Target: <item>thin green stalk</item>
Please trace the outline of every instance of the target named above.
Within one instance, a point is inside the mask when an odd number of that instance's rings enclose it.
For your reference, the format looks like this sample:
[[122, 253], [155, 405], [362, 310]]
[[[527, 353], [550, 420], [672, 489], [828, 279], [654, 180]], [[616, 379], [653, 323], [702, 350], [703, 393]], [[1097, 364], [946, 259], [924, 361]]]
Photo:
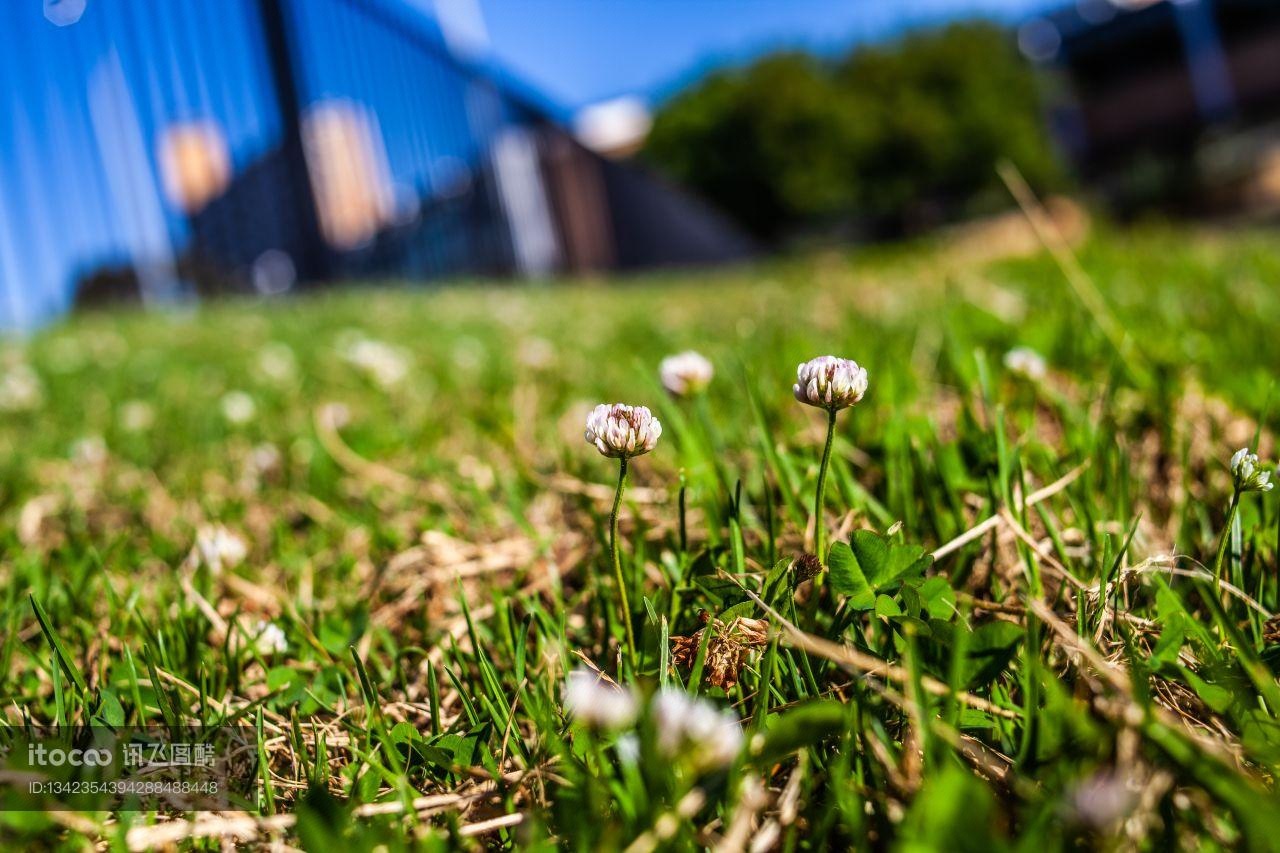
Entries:
[[705, 392], [700, 392], [694, 395], [693, 406], [700, 428], [702, 443], [717, 483], [721, 489], [727, 492], [730, 488], [730, 481], [722, 466], [719, 449], [720, 445], [719, 437], [711, 419]]
[[815, 536], [815, 550], [818, 558], [825, 563], [823, 509], [826, 478], [833, 443], [837, 414], [836, 409], [829, 409], [828, 414], [828, 425], [825, 444], [819, 471], [816, 492], [814, 514]]
[[613, 568], [621, 603], [622, 617], [630, 660], [634, 667], [636, 663], [636, 650], [627, 587], [622, 571], [618, 543], [619, 514], [622, 499], [625, 489], [628, 466], [628, 458], [623, 455], [620, 459], [619, 477], [610, 518], [610, 546]]
[[1215, 581], [1215, 588], [1220, 586], [1224, 560], [1229, 544], [1232, 531], [1238, 510], [1240, 498], [1240, 490], [1236, 489], [1233, 494], [1228, 514], [1214, 561], [1213, 570]]

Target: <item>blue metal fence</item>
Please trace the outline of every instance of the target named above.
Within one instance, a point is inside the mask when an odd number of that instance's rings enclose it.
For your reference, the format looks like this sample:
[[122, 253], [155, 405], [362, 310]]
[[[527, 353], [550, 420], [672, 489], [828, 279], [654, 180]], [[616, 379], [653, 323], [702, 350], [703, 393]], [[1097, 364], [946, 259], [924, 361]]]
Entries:
[[0, 3], [0, 24], [8, 44], [0, 59], [0, 327], [27, 327], [83, 301], [128, 295], [159, 303], [217, 289], [276, 291], [335, 276], [372, 274], [423, 277], [466, 271], [502, 272], [523, 269], [512, 211], [541, 191], [536, 170], [521, 177], [520, 154], [495, 163], [494, 153], [540, 117], [481, 71], [452, 54], [434, 21], [394, 0], [24, 0]]

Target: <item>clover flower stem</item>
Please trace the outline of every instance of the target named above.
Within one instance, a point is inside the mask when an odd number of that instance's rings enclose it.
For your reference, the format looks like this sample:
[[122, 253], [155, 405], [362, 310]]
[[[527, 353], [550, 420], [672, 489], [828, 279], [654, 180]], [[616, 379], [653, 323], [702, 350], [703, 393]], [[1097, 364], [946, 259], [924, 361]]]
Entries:
[[[800, 654], [799, 657], [802, 671], [807, 687], [813, 696], [821, 695], [822, 691], [817, 682], [808, 654]], [[798, 625], [802, 624], [800, 621], [798, 611], [794, 600], [795, 586], [790, 587], [791, 596], [789, 600], [790, 618], [792, 622]], [[820, 596], [812, 595], [809, 600], [816, 602]], [[809, 614], [812, 623], [812, 608]]]
[[1239, 507], [1240, 497], [1240, 489], [1234, 489], [1226, 521], [1215, 557], [1213, 567], [1216, 588], [1220, 587], [1224, 562], [1232, 531]]
[[815, 551], [818, 558], [825, 564], [826, 558], [824, 547], [824, 532], [823, 513], [826, 476], [833, 444], [837, 414], [837, 409], [828, 409], [828, 425], [824, 449], [820, 465], [816, 489], [814, 516], [814, 531]]
[[619, 514], [622, 499], [625, 489], [628, 466], [628, 459], [623, 455], [620, 459], [619, 477], [610, 519], [610, 549], [615, 578], [621, 603], [622, 619], [625, 631], [628, 652], [632, 665], [635, 665], [636, 650], [632, 624], [632, 619], [627, 590], [627, 586], [622, 573], [618, 542]]

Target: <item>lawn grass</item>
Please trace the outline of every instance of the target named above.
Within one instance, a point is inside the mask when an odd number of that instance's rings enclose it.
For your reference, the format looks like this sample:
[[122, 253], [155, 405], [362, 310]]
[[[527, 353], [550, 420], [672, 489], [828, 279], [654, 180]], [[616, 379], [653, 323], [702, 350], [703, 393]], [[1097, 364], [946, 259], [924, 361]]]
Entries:
[[[308, 847], [559, 846], [579, 849], [901, 847], [915, 849], [1273, 847], [1280, 833], [1273, 774], [1280, 761], [1280, 638], [1276, 495], [1244, 493], [1230, 531], [1231, 453], [1248, 445], [1273, 460], [1280, 339], [1280, 249], [1269, 232], [1221, 233], [1157, 227], [1095, 236], [1079, 255], [1107, 305], [1088, 311], [1047, 254], [975, 264], [932, 244], [766, 261], [749, 269], [594, 282], [343, 290], [272, 303], [226, 302], [168, 314], [117, 313], [76, 318], [6, 348], [0, 390], [1, 694], [9, 739], [26, 723], [239, 726], [249, 731], [254, 812], [0, 812], [5, 845], [218, 848], [227, 841]], [[630, 656], [607, 542], [617, 466], [583, 441], [585, 414], [600, 401], [650, 405], [665, 427], [655, 452], [633, 459], [618, 535], [637, 648]], [[839, 416], [821, 523], [834, 545], [825, 571], [812, 560], [812, 502], [827, 418], [791, 397], [796, 363], [827, 352], [856, 359], [871, 375], [866, 398]], [[672, 689], [702, 697], [741, 720], [743, 746], [726, 768], [694, 740], [664, 751], [673, 724], [650, 695]], [[718, 369], [704, 398], [672, 400], [657, 381], [660, 358], [693, 347]], [[593, 709], [565, 712], [565, 676], [578, 667], [601, 673], [593, 702], [627, 698], [638, 720], [607, 727]], [[1020, 377], [1003, 362], [1012, 347], [1033, 347], [1048, 363], [1043, 378]], [[280, 628], [287, 647], [249, 641], [263, 623]], [[208, 553], [216, 525], [247, 548]], [[1221, 586], [1210, 572], [1225, 535]]]

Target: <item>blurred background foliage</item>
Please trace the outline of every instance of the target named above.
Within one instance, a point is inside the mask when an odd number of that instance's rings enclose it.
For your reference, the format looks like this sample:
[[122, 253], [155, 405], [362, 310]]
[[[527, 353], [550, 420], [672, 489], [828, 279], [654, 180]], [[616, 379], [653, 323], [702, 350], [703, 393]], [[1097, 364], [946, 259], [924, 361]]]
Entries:
[[1062, 188], [1067, 180], [1046, 131], [1036, 77], [1004, 29], [990, 23], [961, 23], [941, 30], [915, 33], [883, 46], [862, 46], [835, 62], [800, 53], [773, 54], [745, 67], [718, 72], [674, 98], [657, 113], [643, 156], [678, 182], [692, 188], [762, 238], [774, 240], [805, 234], [893, 236], [918, 232], [944, 221], [1008, 206], [993, 165], [1002, 158], [1012, 160], [1038, 191]]

